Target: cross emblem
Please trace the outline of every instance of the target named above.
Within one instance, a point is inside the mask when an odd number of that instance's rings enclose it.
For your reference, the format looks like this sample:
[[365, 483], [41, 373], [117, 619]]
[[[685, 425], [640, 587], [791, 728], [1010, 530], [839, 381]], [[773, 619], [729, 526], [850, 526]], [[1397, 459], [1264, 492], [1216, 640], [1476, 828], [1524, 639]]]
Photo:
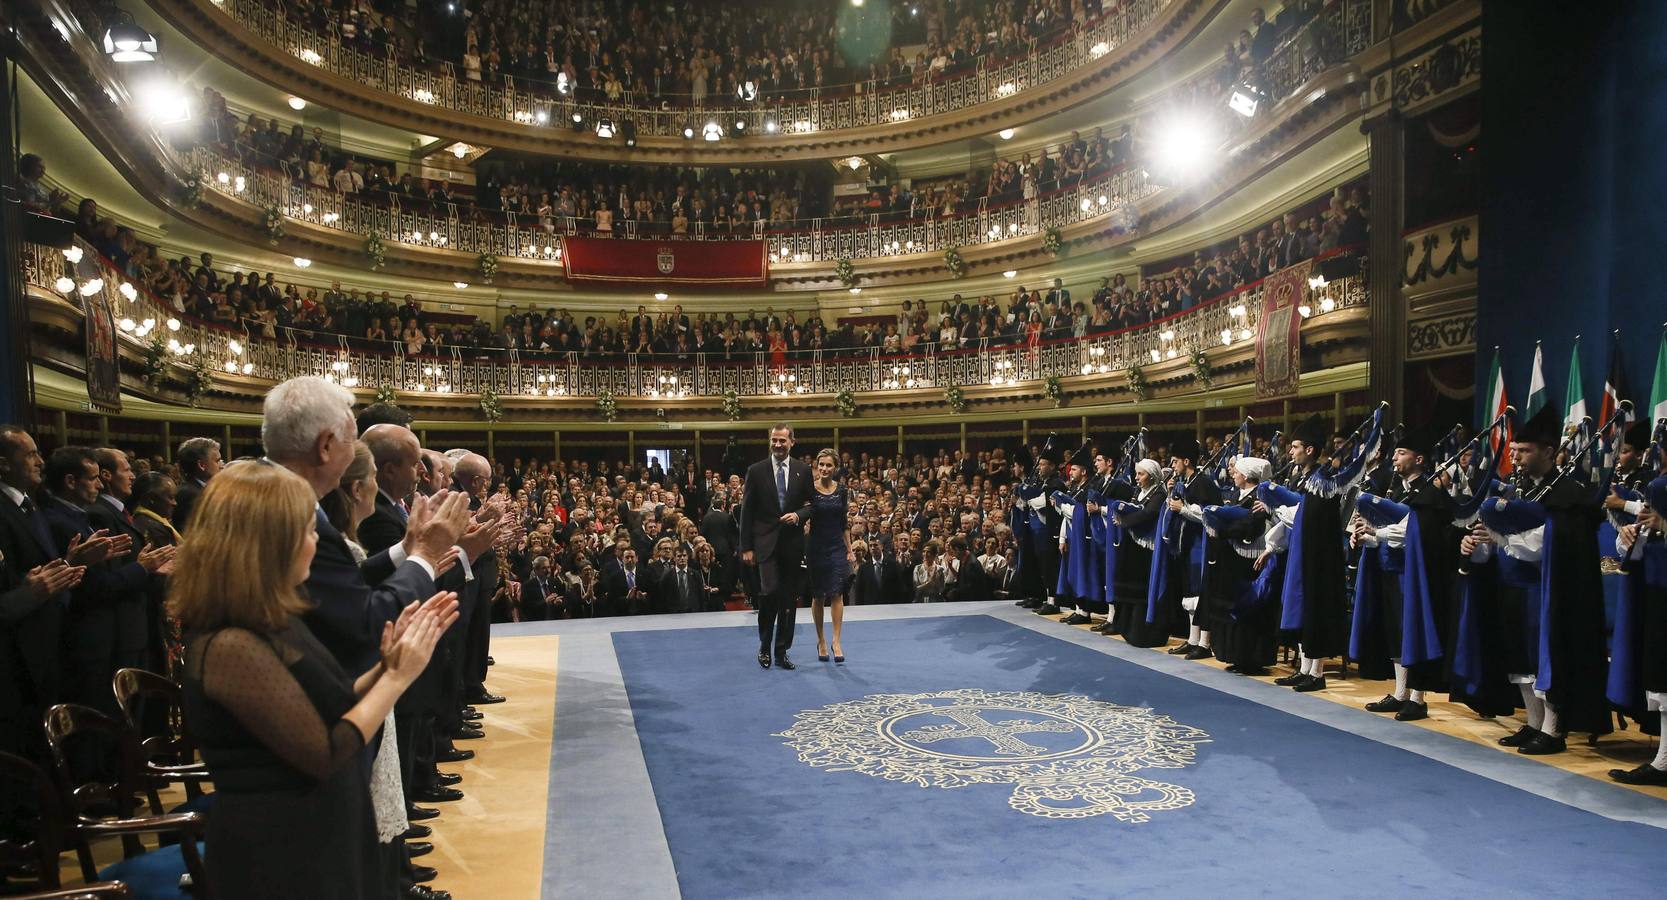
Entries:
[[951, 708], [930, 713], [952, 720], [956, 724], [926, 726], [900, 735], [903, 740], [927, 745], [946, 740], [979, 738], [993, 745], [998, 756], [1025, 756], [1047, 752], [1045, 748], [1022, 741], [1017, 735], [1029, 733], [1070, 733], [1077, 730], [1076, 726], [1056, 721], [1031, 722], [1020, 720], [1010, 720], [993, 723], [985, 721], [975, 709]]

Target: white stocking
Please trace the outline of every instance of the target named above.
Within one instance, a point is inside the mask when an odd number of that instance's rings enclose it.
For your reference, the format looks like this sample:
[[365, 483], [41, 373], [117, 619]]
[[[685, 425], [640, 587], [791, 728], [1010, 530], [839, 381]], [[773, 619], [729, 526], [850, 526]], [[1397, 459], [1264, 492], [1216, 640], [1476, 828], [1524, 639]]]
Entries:
[[1553, 737], [1562, 737], [1561, 730], [1559, 726], [1557, 710], [1555, 706], [1547, 701], [1541, 700], [1544, 708], [1543, 719], [1543, 725], [1541, 729], [1544, 733]]
[[1397, 700], [1404, 701], [1408, 699], [1408, 669], [1397, 661], [1394, 665], [1395, 683], [1393, 697]]
[[1425, 703], [1426, 693], [1425, 691], [1417, 690], [1410, 691], [1410, 698], [1413, 702], [1422, 704]]
[[1658, 740], [1658, 749], [1655, 757], [1650, 765], [1659, 770], [1667, 770], [1667, 709], [1660, 711], [1662, 729], [1661, 736]]
[[1537, 731], [1541, 729], [1545, 707], [1544, 700], [1536, 695], [1532, 683], [1524, 683], [1519, 686], [1523, 697], [1527, 720], [1527, 725]]
[[1201, 630], [1198, 625], [1194, 624], [1190, 626], [1189, 635], [1187, 639], [1187, 643], [1195, 646], [1199, 645]]
[[1211, 647], [1210, 631], [1199, 629], [1198, 632], [1199, 637], [1196, 643], [1200, 646], [1207, 649]]

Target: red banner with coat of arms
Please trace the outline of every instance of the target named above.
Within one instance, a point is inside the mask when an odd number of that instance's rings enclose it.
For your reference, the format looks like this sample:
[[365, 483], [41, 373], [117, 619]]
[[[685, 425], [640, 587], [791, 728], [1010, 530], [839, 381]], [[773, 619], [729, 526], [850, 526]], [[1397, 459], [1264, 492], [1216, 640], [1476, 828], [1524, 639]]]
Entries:
[[1302, 317], [1298, 309], [1304, 301], [1311, 264], [1304, 262], [1284, 268], [1266, 277], [1262, 282], [1263, 292], [1258, 324], [1256, 368], [1256, 396], [1263, 399], [1296, 395], [1301, 372], [1301, 344], [1300, 333]]
[[768, 280], [768, 256], [764, 240], [717, 241], [636, 239], [568, 236], [562, 238], [562, 257], [569, 281], [574, 283], [652, 286], [660, 284], [671, 285], [764, 288]]

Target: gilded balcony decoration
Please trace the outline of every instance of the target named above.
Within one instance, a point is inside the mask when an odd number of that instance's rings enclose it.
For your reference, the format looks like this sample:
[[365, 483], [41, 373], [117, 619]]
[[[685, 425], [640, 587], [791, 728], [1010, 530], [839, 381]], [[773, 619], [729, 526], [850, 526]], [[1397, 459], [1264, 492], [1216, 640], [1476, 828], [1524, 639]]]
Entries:
[[1476, 352], [1476, 306], [1480, 216], [1473, 214], [1409, 230], [1403, 237], [1403, 274], [1402, 297], [1408, 308], [1406, 346], [1409, 361]]
[[[1225, 0], [1131, 0], [1074, 35], [1038, 45], [1018, 59], [985, 62], [969, 71], [898, 88], [862, 85], [860, 91], [816, 89], [790, 99], [726, 100], [693, 108], [651, 103], [625, 92], [617, 102], [585, 102], [539, 84], [529, 88], [510, 79], [489, 83], [406, 67], [381, 56], [358, 52], [289, 20], [275, 5], [259, 0], [148, 0], [157, 12], [200, 45], [213, 48], [229, 63], [306, 99], [393, 125], [501, 149], [652, 161], [756, 162], [811, 153], [839, 156], [917, 147], [1018, 125], [1087, 101], [1122, 82], [1182, 44], [1225, 5]], [[605, 120], [617, 137], [627, 122], [634, 130], [634, 146], [596, 136], [594, 128]], [[698, 139], [714, 124], [725, 137], [717, 141]], [[729, 137], [735, 122], [746, 137]], [[570, 130], [575, 115], [585, 130]]]
[[[1242, 381], [1252, 358], [1261, 287], [1258, 283], [1163, 320], [1120, 332], [1044, 341], [988, 342], [953, 351], [885, 357], [877, 352], [803, 352], [773, 363], [767, 352], [727, 361], [696, 353], [683, 358], [628, 355], [606, 358], [534, 353], [410, 357], [391, 341], [385, 353], [371, 352], [338, 340], [334, 345], [311, 342], [309, 334], [284, 329], [277, 340], [253, 338], [243, 330], [198, 322], [173, 312], [84, 247], [103, 283], [76, 282], [62, 252], [30, 243], [24, 247], [24, 278], [39, 307], [41, 327], [72, 335], [80, 330], [80, 310], [66, 295], [87, 290], [101, 292], [116, 318], [120, 350], [139, 373], [127, 386], [159, 393], [154, 385], [183, 385], [179, 393], [193, 400], [211, 393], [257, 401], [269, 384], [300, 375], [319, 375], [368, 395], [385, 396], [390, 388], [404, 406], [472, 404], [476, 417], [485, 409], [480, 398], [490, 395], [502, 411], [536, 417], [614, 414], [625, 417], [667, 407], [680, 416], [736, 412], [745, 398], [765, 400], [765, 414], [789, 404], [827, 411], [839, 395], [876, 409], [941, 405], [945, 390], [957, 387], [966, 401], [997, 407], [1031, 398], [1063, 400], [1064, 396], [1132, 400], [1140, 393], [1197, 393], [1194, 353], [1209, 350], [1217, 384], [1229, 374]], [[1304, 348], [1323, 355], [1327, 346], [1364, 337], [1366, 292], [1363, 275], [1334, 280], [1315, 291], [1313, 316], [1304, 323]], [[72, 356], [57, 352], [38, 355], [74, 369]]]

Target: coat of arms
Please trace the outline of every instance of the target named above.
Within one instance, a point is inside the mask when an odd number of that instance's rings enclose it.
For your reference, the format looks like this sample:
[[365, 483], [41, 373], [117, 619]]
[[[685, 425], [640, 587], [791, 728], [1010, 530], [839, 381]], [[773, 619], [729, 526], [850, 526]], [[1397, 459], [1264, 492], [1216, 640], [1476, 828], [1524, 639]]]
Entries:
[[675, 265], [675, 260], [673, 248], [669, 246], [662, 246], [658, 248], [656, 259], [658, 271], [662, 274], [669, 275], [674, 271]]

